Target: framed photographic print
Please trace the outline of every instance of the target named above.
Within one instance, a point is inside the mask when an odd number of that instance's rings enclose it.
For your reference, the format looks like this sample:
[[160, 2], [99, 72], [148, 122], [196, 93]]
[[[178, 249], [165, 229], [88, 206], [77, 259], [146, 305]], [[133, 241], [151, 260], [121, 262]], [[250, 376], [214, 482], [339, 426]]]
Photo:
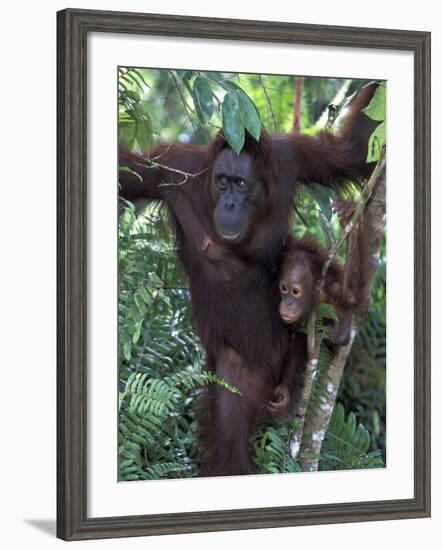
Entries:
[[58, 537], [69, 540], [419, 517], [430, 515], [430, 33], [80, 10], [58, 12], [58, 353], [57, 433]]

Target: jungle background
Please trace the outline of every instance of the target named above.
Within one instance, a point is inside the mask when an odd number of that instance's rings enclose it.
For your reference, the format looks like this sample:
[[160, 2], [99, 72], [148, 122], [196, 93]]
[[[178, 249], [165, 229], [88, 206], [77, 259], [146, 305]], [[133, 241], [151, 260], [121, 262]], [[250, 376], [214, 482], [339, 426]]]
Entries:
[[[158, 201], [133, 205], [123, 201], [119, 223], [119, 433], [118, 469], [120, 481], [191, 477], [197, 477], [195, 401], [205, 384], [223, 382], [203, 371], [204, 351], [194, 330], [185, 276], [176, 258], [174, 238], [166, 209]], [[258, 137], [261, 127], [272, 133], [299, 131], [313, 135], [326, 128], [332, 131], [339, 126], [339, 114], [345, 111], [346, 100], [369, 81], [360, 80], [133, 68], [119, 67], [118, 72], [119, 94], [119, 142], [142, 153], [155, 143], [180, 141], [201, 144], [207, 144], [222, 127], [233, 150], [241, 150], [245, 130]], [[385, 237], [372, 294], [372, 305], [360, 324], [344, 373], [337, 401], [321, 453], [319, 470], [383, 467], [386, 463], [385, 373], [386, 365], [386, 251]], [[295, 234], [299, 237], [308, 232], [328, 246], [340, 231], [338, 221], [330, 208], [331, 201], [337, 198], [333, 191], [314, 185], [299, 190], [296, 199]], [[268, 425], [260, 429], [253, 439], [254, 462], [258, 473], [300, 472], [299, 462], [291, 457], [288, 445], [294, 425], [288, 422], [282, 425]], [[311, 407], [319, 406], [321, 395], [313, 386]], [[377, 137], [370, 144], [369, 156], [376, 158]], [[328, 356], [321, 354], [319, 373], [327, 367]], [[385, 113], [385, 100], [380, 110]]]

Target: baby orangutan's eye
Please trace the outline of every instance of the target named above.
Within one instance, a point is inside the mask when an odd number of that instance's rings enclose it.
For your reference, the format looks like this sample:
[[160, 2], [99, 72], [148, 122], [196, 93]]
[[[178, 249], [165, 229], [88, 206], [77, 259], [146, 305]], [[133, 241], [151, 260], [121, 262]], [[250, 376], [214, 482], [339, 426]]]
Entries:
[[291, 291], [292, 296], [295, 298], [300, 298], [302, 291], [301, 287], [298, 285], [293, 285]]
[[285, 283], [281, 282], [280, 285], [280, 292], [283, 294], [287, 294], [289, 290], [287, 286], [286, 287]]

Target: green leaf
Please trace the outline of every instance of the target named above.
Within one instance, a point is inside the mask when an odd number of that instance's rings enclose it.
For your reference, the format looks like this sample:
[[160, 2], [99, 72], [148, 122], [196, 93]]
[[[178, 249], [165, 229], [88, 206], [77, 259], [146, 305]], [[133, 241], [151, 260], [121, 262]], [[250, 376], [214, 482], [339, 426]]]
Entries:
[[138, 92], [132, 90], [128, 90], [125, 92], [128, 97], [137, 102], [140, 101], [140, 96]]
[[142, 324], [137, 322], [135, 330], [133, 334], [132, 339], [133, 344], [136, 344], [140, 337], [141, 330]]
[[175, 72], [180, 79], [184, 81], [189, 80], [191, 79], [193, 75], [193, 71], [185, 70], [176, 70]]
[[342, 404], [338, 404], [338, 406], [334, 408], [333, 415], [335, 418], [332, 417], [333, 420], [335, 420], [337, 428], [338, 428], [336, 431], [336, 435], [340, 435], [345, 426], [344, 427], [345, 416], [345, 412], [343, 407]]
[[379, 84], [372, 99], [369, 104], [362, 112], [372, 119], [381, 122], [381, 123], [370, 136], [368, 147], [367, 162], [375, 162], [379, 160], [384, 146], [386, 142], [386, 82], [384, 81]]
[[367, 162], [376, 162], [380, 159], [383, 148], [386, 143], [386, 123], [384, 122], [378, 126], [371, 135], [368, 143]]
[[121, 121], [119, 125], [119, 143], [131, 149], [133, 147], [136, 137], [137, 128], [134, 120], [130, 119], [131, 120]]
[[142, 122], [137, 125], [136, 139], [141, 150], [141, 151], [145, 151], [149, 147], [151, 143], [152, 135], [150, 124], [147, 122]]
[[217, 72], [213, 72], [209, 71], [210, 72], [205, 73], [207, 77], [208, 78], [216, 82], [221, 85], [224, 84], [224, 78], [222, 74], [222, 73]]
[[150, 293], [148, 292], [144, 286], [140, 286], [138, 290], [139, 293], [142, 298], [147, 305], [150, 305], [152, 302], [152, 297]]
[[142, 73], [141, 70], [135, 69], [136, 68], [131, 68], [131, 74], [134, 79], [133, 75], [137, 75], [137, 76], [141, 81], [142, 85], [138, 83], [138, 79], [137, 82], [137, 83], [142, 90], [144, 91], [143, 86], [148, 87], [146, 88], [151, 88], [151, 87], [147, 82]]
[[325, 303], [321, 303], [318, 307], [317, 314], [318, 319], [322, 319], [321, 320], [325, 318], [330, 319], [337, 321], [338, 321], [338, 316], [334, 307], [330, 304]]
[[221, 84], [225, 87], [223, 88], [234, 91], [243, 91], [241, 87], [239, 85], [232, 81], [228, 80], [224, 80]]
[[141, 295], [137, 292], [134, 296], [134, 300], [139, 311], [142, 316], [145, 316], [147, 313], [147, 309], [145, 304], [143, 300]]
[[182, 77], [181, 76], [181, 80], [187, 90], [192, 97], [193, 95], [193, 91], [191, 85], [191, 80], [193, 75], [193, 71], [185, 71]]
[[253, 137], [254, 137], [256, 141], [259, 141], [261, 129], [261, 122], [259, 114], [255, 105], [244, 91], [240, 90], [238, 93], [238, 102], [241, 115], [241, 119], [244, 126]]
[[376, 410], [374, 410], [372, 416], [372, 421], [375, 435], [378, 436], [379, 436], [381, 429], [379, 412]]
[[380, 83], [375, 93], [368, 106], [361, 111], [372, 119], [378, 121], [385, 121], [386, 117], [386, 81]]
[[158, 275], [158, 274], [154, 272], [150, 272], [149, 274], [149, 278], [150, 282], [152, 282], [156, 285], [163, 286], [164, 283]]
[[232, 149], [239, 154], [244, 144], [245, 138], [245, 131], [241, 116], [238, 100], [238, 92], [230, 92], [225, 95], [222, 107], [222, 115], [223, 127], [226, 139]]
[[194, 82], [192, 96], [199, 120], [203, 124], [209, 121], [213, 114], [213, 95], [212, 90], [207, 80], [202, 77], [197, 77]]
[[131, 358], [131, 349], [132, 345], [131, 341], [125, 341], [123, 344], [123, 356], [127, 362], [129, 362]]
[[152, 115], [151, 108], [152, 104], [148, 101], [140, 101], [137, 107], [137, 112], [139, 119], [143, 120], [148, 123], [151, 131], [151, 133], [158, 133], [157, 128], [155, 128], [154, 120]]
[[330, 422], [326, 438], [321, 453], [321, 459], [320, 470], [366, 468], [370, 468], [383, 467], [382, 457], [379, 453], [367, 452], [369, 448], [371, 440], [370, 434], [363, 425], [357, 422], [356, 417], [354, 413], [350, 413], [346, 420], [342, 404], [337, 404], [333, 412]]

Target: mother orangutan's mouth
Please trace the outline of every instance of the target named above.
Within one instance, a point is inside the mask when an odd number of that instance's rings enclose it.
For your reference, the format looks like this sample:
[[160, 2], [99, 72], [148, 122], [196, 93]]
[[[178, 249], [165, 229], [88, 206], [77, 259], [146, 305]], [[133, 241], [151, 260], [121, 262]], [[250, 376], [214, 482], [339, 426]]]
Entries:
[[218, 233], [219, 237], [223, 240], [232, 241], [238, 240], [242, 235], [243, 234], [243, 230], [239, 231], [240, 232], [230, 234], [226, 234], [219, 231]]

